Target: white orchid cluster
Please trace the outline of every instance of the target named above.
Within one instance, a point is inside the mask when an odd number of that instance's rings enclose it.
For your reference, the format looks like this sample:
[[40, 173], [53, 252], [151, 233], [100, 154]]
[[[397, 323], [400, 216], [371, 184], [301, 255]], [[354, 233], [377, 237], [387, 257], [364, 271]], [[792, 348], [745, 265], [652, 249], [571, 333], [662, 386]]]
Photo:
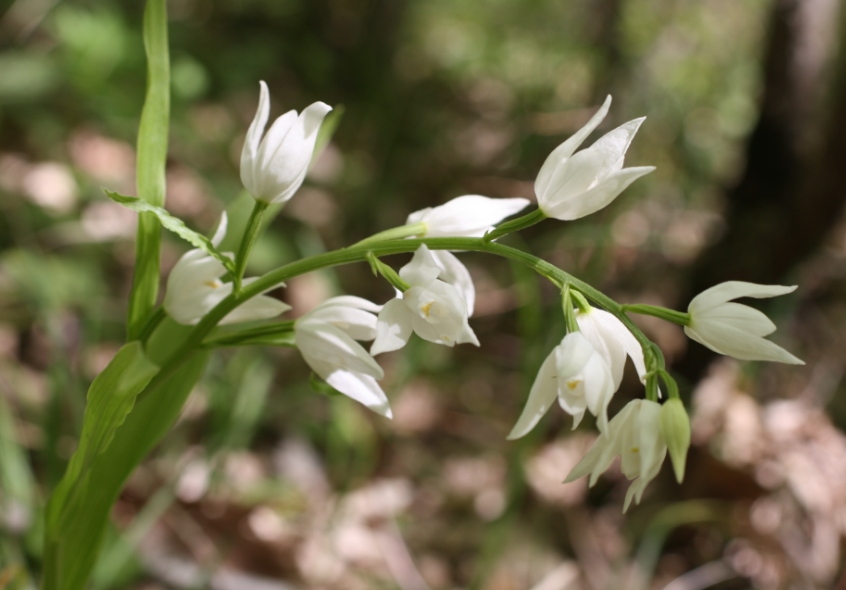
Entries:
[[[575, 220], [605, 207], [636, 179], [652, 171], [653, 167], [623, 168], [624, 156], [643, 119], [632, 120], [605, 134], [590, 147], [576, 151], [607, 115], [611, 100], [610, 96], [586, 125], [549, 155], [535, 181], [538, 210], [514, 221], [503, 221], [531, 204], [523, 198], [496, 199], [475, 195], [461, 196], [442, 205], [410, 214], [405, 226], [377, 234], [360, 244], [378, 244], [381, 239], [416, 239], [421, 241], [409, 263], [396, 272], [370, 251], [366, 259], [396, 290], [396, 297], [381, 305], [353, 296], [333, 297], [294, 321], [278, 324], [292, 333], [292, 341], [313, 371], [335, 389], [385, 417], [392, 417], [388, 399], [378, 382], [384, 375], [374, 356], [404, 347], [413, 333], [435, 345], [480, 344], [469, 322], [474, 310], [475, 291], [470, 273], [455, 255], [432, 238], [476, 238], [481, 250], [501, 236], [545, 219]], [[626, 317], [629, 312], [650, 314], [681, 324], [689, 337], [719, 353], [741, 359], [801, 363], [796, 357], [764, 338], [776, 329], [763, 313], [730, 300], [740, 297], [771, 297], [791, 292], [795, 287], [767, 286], [733, 281], [712, 287], [692, 300], [686, 314], [646, 305], [617, 305], [579, 281], [558, 278], [568, 331], [542, 364], [523, 411], [508, 437], [512, 439], [528, 434], [555, 401], [572, 417], [574, 429], [587, 412], [595, 416], [600, 438], [568, 476], [567, 482], [589, 474], [592, 486], [617, 455], [621, 457], [623, 474], [632, 481], [624, 506], [640, 500], [647, 483], [656, 476], [668, 452], [679, 482], [683, 475], [690, 434], [689, 421], [673, 381], [665, 369], [660, 353]], [[264, 134], [270, 107], [267, 86], [262, 82], [258, 111], [248, 131], [241, 159], [241, 178], [247, 191], [260, 203], [286, 203], [305, 179], [322, 121], [332, 108], [318, 101], [298, 115], [294, 110], [280, 116]], [[172, 319], [183, 324], [196, 324], [222, 301], [252, 281], [235, 275], [216, 257], [199, 248], [185, 253], [170, 273], [163, 307]], [[276, 299], [260, 293], [240, 304], [219, 323], [251, 322], [275, 317], [290, 307]], [[609, 420], [608, 405], [621, 383], [627, 357], [646, 387], [646, 399], [632, 401]], [[225, 218], [211, 243], [217, 247], [226, 230]], [[670, 394], [665, 403], [659, 403], [662, 388]], [[369, 351], [359, 342], [372, 341]]]

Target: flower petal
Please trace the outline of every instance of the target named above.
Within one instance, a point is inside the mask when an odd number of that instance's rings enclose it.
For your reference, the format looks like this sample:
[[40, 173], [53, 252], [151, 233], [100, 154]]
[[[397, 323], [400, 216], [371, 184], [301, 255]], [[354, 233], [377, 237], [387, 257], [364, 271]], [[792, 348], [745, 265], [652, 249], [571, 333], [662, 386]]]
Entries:
[[381, 353], [397, 350], [405, 346], [412, 333], [411, 317], [402, 299], [393, 299], [384, 305], [378, 317], [376, 338], [371, 347], [370, 354], [374, 356]]
[[596, 184], [602, 168], [602, 154], [591, 149], [586, 149], [577, 153], [557, 168], [548, 186], [547, 192], [537, 195], [539, 208], [549, 217], [558, 218], [560, 210], [570, 210], [574, 205], [570, 201], [576, 202], [580, 201], [583, 194]]
[[220, 325], [259, 320], [273, 318], [292, 308], [278, 299], [263, 295], [258, 295], [241, 304], [228, 314], [220, 321]]
[[318, 320], [308, 319], [304, 320], [300, 319], [295, 324], [295, 337], [297, 346], [309, 366], [322, 378], [326, 380], [330, 374], [339, 369], [351, 371], [382, 379], [383, 371], [376, 361], [361, 345], [335, 326]]
[[327, 383], [340, 392], [361, 403], [371, 410], [388, 418], [392, 418], [392, 412], [386, 395], [373, 377], [355, 372], [342, 370], [336, 370], [325, 379]]
[[378, 312], [382, 307], [361, 298], [349, 296], [342, 296], [327, 300], [306, 314], [301, 319], [307, 319], [319, 320], [334, 325], [356, 340], [371, 340], [375, 338], [376, 334], [377, 318], [373, 312]]
[[242, 152], [240, 169], [241, 179], [244, 186], [251, 194], [255, 195], [259, 188], [259, 182], [257, 165], [258, 155], [261, 139], [269, 117], [270, 106], [269, 101], [269, 93], [265, 82], [260, 80], [260, 95], [258, 108], [255, 116], [248, 130]]
[[690, 327], [684, 327], [685, 334], [692, 339], [718, 353], [742, 360], [782, 362], [788, 364], [804, 365], [805, 363], [781, 347], [766, 339], [729, 326], [722, 326], [718, 329], [702, 330], [696, 330]]
[[556, 169], [567, 160], [606, 116], [612, 101], [610, 94], [597, 112], [581, 129], [560, 145], [547, 157], [538, 174], [534, 186], [535, 194], [539, 196], [548, 192], [551, 180]]
[[[590, 343], [595, 350], [603, 357], [611, 372], [615, 392], [619, 387], [623, 374], [626, 356], [626, 350], [619, 336], [623, 334], [615, 324], [604, 316], [608, 316], [617, 321], [624, 332], [628, 332], [619, 320], [607, 312], [592, 307], [588, 313], [577, 312], [576, 319], [581, 333]], [[633, 338], [629, 332], [629, 337]]]
[[611, 171], [616, 171], [622, 168], [624, 156], [639, 128], [645, 119], [645, 117], [641, 117], [627, 122], [607, 133], [596, 141], [589, 149], [601, 154], [602, 162], [602, 167]]
[[527, 401], [522, 413], [517, 422], [507, 437], [510, 441], [519, 438], [530, 432], [555, 401], [558, 393], [557, 383], [556, 354], [554, 349], [547, 357], [542, 365], [534, 382]]
[[472, 316], [474, 311], [475, 299], [475, 288], [468, 270], [466, 266], [459, 261], [457, 257], [450, 252], [445, 250], [430, 251], [441, 272], [438, 278], [442, 281], [452, 285], [458, 292], [464, 301], [468, 317]]
[[549, 216], [561, 220], [575, 220], [590, 214], [603, 208], [613, 201], [618, 195], [637, 179], [654, 170], [652, 166], [638, 167], [625, 168], [614, 173], [598, 184], [575, 198], [555, 203], [549, 210], [543, 209]]
[[478, 195], [465, 195], [451, 200], [444, 204], [434, 208], [429, 208], [410, 214], [406, 223], [427, 223], [426, 237], [481, 237], [494, 225], [525, 208], [530, 203], [527, 199], [519, 198], [496, 199]]
[[226, 211], [224, 210], [221, 215], [221, 217], [217, 228], [211, 240], [212, 245], [216, 248], [218, 248], [222, 242], [225, 237], [227, 231], [228, 225], [228, 216]]
[[727, 281], [714, 286], [704, 291], [692, 299], [689, 305], [688, 310], [692, 315], [724, 303], [730, 300], [742, 297], [767, 298], [778, 296], [793, 292], [798, 286], [765, 285], [739, 281]]
[[415, 252], [411, 261], [400, 269], [399, 273], [400, 277], [412, 286], [420, 286], [425, 285], [438, 278], [441, 272], [441, 269], [436, 262], [431, 252], [424, 243]]

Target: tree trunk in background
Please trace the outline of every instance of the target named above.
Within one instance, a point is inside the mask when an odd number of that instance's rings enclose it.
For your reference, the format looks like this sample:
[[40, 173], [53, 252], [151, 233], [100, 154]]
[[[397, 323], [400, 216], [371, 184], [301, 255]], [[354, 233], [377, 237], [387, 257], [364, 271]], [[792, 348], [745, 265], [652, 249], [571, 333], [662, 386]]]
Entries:
[[[846, 14], [846, 0], [775, 0], [764, 64], [764, 79], [759, 120], [749, 139], [746, 151], [746, 168], [736, 185], [727, 193], [726, 232], [718, 242], [702, 253], [691, 269], [685, 303], [702, 290], [726, 280], [741, 280], [767, 284], [790, 283], [789, 273], [817, 249], [840, 218], [846, 198], [846, 27], [842, 23]], [[674, 367], [683, 377], [694, 383], [702, 376], [714, 354], [703, 347], [692, 345]]]

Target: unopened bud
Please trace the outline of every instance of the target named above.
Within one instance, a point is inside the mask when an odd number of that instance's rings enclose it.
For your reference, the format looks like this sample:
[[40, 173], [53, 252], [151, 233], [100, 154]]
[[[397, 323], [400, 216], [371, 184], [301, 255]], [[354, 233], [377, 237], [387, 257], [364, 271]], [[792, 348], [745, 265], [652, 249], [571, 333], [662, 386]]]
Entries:
[[687, 453], [690, 445], [691, 437], [690, 421], [683, 404], [679, 398], [673, 398], [662, 404], [660, 416], [660, 429], [667, 446], [677, 481], [681, 483], [684, 476]]

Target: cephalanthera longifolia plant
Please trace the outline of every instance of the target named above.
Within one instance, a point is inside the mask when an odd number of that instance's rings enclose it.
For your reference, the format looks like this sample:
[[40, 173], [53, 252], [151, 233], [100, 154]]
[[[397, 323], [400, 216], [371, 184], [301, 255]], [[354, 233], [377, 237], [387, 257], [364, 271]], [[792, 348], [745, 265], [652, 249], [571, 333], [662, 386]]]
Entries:
[[[292, 262], [258, 277], [244, 278], [245, 266], [270, 205], [287, 203], [301, 186], [314, 154], [329, 137], [322, 125], [332, 107], [320, 102], [280, 116], [268, 127], [271, 97], [262, 81], [257, 112], [245, 138], [240, 167], [243, 185], [256, 202], [235, 254], [217, 248], [228, 230], [225, 215], [211, 240], [194, 232], [165, 210], [164, 172], [169, 121], [169, 66], [165, 0], [148, 0], [143, 30], [150, 76], [138, 136], [137, 198], [105, 191], [112, 200], [139, 212], [135, 277], [130, 298], [126, 343], [91, 385], [79, 445], [49, 502], [46, 518], [44, 589], [82, 589], [93, 567], [112, 506], [126, 478], [174, 422], [215, 347], [258, 345], [296, 347], [313, 371], [331, 387], [390, 419], [390, 401], [378, 383], [384, 374], [374, 356], [403, 348], [413, 333], [430, 342], [447, 346], [479, 343], [469, 320], [474, 310], [475, 289], [470, 274], [453, 252], [476, 251], [513, 260], [534, 270], [560, 290], [566, 331], [541, 366], [509, 439], [527, 434], [556, 400], [577, 426], [587, 411], [596, 417], [600, 437], [567, 477], [568, 481], [590, 474], [591, 486], [619, 454], [630, 487], [622, 510], [640, 500], [648, 482], [656, 476], [668, 452], [678, 481], [683, 477], [690, 436], [689, 419], [659, 348], [632, 323], [629, 313], [648, 314], [684, 326], [686, 335], [715, 351], [735, 358], [801, 364], [801, 360], [764, 338], [776, 329], [763, 313], [731, 301], [740, 297], [771, 297], [788, 293], [795, 288], [736, 282], [721, 283], [694, 298], [686, 313], [642, 304], [621, 305], [567, 272], [525, 251], [496, 242], [500, 238], [546, 219], [575, 220], [601, 209], [653, 167], [623, 167], [624, 156], [643, 119], [632, 120], [605, 134], [588, 148], [578, 150], [609, 112], [610, 97], [584, 127], [553, 151], [539, 170], [535, 184], [538, 208], [505, 222], [531, 205], [528, 200], [462, 196], [409, 215], [406, 225], [383, 231], [348, 247]], [[378, 304], [353, 295], [330, 298], [295, 320], [278, 319], [290, 306], [264, 293], [303, 273], [350, 263], [366, 263], [396, 289], [396, 298]], [[168, 277], [162, 305], [158, 305], [160, 235], [162, 226], [196, 246], [177, 262]], [[620, 384], [628, 356], [644, 384], [644, 399], [632, 401], [609, 420], [608, 404]], [[382, 261], [384, 255], [413, 252], [412, 260], [397, 271]], [[372, 341], [369, 351], [360, 342]]]

